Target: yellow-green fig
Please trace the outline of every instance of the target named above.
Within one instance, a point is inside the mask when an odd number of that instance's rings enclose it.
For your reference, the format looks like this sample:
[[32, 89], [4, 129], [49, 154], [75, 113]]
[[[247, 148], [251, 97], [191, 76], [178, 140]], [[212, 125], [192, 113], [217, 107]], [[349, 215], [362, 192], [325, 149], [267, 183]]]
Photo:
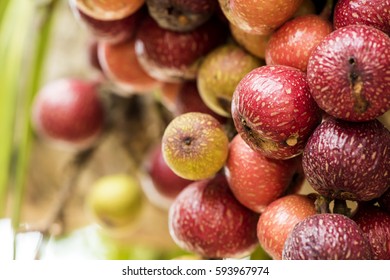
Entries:
[[104, 176], [94, 182], [87, 196], [87, 205], [97, 223], [106, 228], [118, 228], [128, 226], [134, 222], [139, 215], [142, 204], [142, 190], [139, 181], [135, 178], [129, 175], [123, 174], [116, 174], [114, 175]]
[[229, 141], [227, 136], [220, 123], [215, 118], [208, 114], [195, 112], [190, 112], [176, 117], [166, 128], [162, 140], [162, 146], [163, 156], [168, 166], [180, 177], [191, 180], [196, 180], [205, 179], [214, 176], [224, 165], [226, 161], [228, 153], [228, 145]]
[[213, 111], [221, 116], [228, 117], [231, 115], [231, 102], [234, 90], [243, 77], [252, 70], [264, 64], [260, 59], [252, 55], [237, 45], [233, 44], [227, 44], [217, 48], [206, 56], [200, 67], [197, 80], [197, 85], [200, 96], [206, 105]]

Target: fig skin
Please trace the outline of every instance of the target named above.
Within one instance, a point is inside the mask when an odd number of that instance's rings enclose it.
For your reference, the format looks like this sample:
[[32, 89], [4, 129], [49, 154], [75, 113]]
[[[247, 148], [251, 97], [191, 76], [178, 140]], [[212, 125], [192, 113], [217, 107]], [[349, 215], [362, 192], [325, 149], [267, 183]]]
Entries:
[[317, 214], [307, 217], [296, 225], [287, 239], [284, 245], [282, 256], [282, 260], [370, 260], [372, 256], [371, 253], [371, 248], [368, 241], [364, 236], [364, 234], [357, 224], [351, 219], [346, 216], [338, 214], [323, 213], [325, 214]]
[[334, 31], [324, 38], [310, 56], [307, 68], [307, 78], [312, 95], [319, 107], [332, 116], [349, 121], [366, 121], [374, 119], [384, 114], [390, 107], [390, 38], [383, 32], [373, 27], [362, 25], [350, 25]]
[[376, 28], [384, 32], [390, 36], [390, 14], [389, 10], [390, 4], [390, 0], [368, 0], [370, 1], [362, 0], [338, 0], [334, 10], [333, 23], [336, 29], [349, 25], [360, 24], [371, 26]]
[[260, 217], [257, 226], [257, 234], [259, 242], [264, 250], [274, 259], [278, 260], [282, 259], [282, 254], [284, 243], [296, 224], [309, 216], [316, 214], [316, 211], [313, 199], [308, 196], [296, 194], [292, 194], [281, 197], [269, 204]]
[[171, 122], [165, 129], [162, 139], [162, 147], [164, 159], [173, 172], [184, 179], [193, 180], [199, 180], [209, 178], [215, 175], [225, 164], [228, 154], [228, 148], [229, 140], [220, 123], [215, 118], [208, 114], [194, 112], [190, 112], [176, 117]]
[[309, 137], [321, 120], [322, 114], [311, 95], [307, 82], [305, 73], [296, 68], [280, 65], [273, 66], [263, 66], [255, 69], [250, 72], [241, 80], [233, 94], [232, 105], [232, 115], [235, 127], [247, 144], [253, 149], [263, 154], [264, 156], [276, 159], [287, 159], [300, 155], [303, 151], [305, 144]]
[[344, 199], [362, 201], [368, 201], [380, 197], [387, 189], [390, 185], [390, 133], [379, 121], [375, 120], [359, 123], [344, 121], [329, 117], [320, 125], [316, 129], [308, 141], [304, 150], [302, 163], [304, 172], [307, 180], [314, 189], [322, 195], [334, 199]]
[[178, 246], [187, 251], [209, 258], [241, 258], [249, 255], [254, 251], [258, 244], [256, 233], [256, 227], [258, 215], [239, 203], [230, 190], [224, 174], [219, 174], [213, 178], [195, 182], [186, 187], [175, 200], [172, 205], [169, 212], [169, 227], [171, 236]]
[[382, 208], [388, 212], [390, 213], [390, 186], [387, 191], [381, 196], [379, 197], [378, 202], [381, 208]]
[[358, 225], [360, 227], [371, 246], [373, 259], [380, 260], [390, 260], [390, 214], [386, 212], [380, 208], [372, 205], [366, 204], [368, 205], [359, 205], [358, 211], [352, 218]]

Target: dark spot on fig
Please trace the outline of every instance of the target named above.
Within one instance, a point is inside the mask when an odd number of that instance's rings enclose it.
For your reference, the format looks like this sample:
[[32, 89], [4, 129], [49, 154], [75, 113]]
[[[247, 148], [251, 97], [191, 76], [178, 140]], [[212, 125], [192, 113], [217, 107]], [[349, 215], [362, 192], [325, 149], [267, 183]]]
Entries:
[[357, 61], [355, 57], [351, 56], [348, 60], [349, 69], [350, 69], [349, 73], [348, 78], [350, 85], [351, 93], [354, 100], [354, 106], [353, 108], [356, 113], [362, 113], [366, 112], [369, 106], [369, 102], [367, 100], [364, 96], [364, 84], [362, 78], [362, 77], [358, 68]]
[[188, 146], [190, 146], [193, 140], [192, 137], [185, 137], [183, 140], [184, 144]]
[[175, 8], [172, 6], [168, 6], [166, 9], [168, 15], [172, 15], [174, 12]]
[[251, 140], [254, 144], [255, 146], [260, 148], [265, 151], [277, 151], [278, 149], [275, 143], [271, 141], [264, 139], [259, 135], [257, 135], [256, 131], [255, 131], [250, 127], [248, 125], [246, 121], [243, 117], [240, 117], [240, 120], [244, 130], [245, 130], [246, 134]]

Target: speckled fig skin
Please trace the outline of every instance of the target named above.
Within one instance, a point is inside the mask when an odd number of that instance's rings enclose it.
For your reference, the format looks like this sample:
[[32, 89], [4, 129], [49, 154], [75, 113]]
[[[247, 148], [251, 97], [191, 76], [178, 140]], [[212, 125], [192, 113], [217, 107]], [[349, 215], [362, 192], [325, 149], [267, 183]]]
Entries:
[[147, 73], [156, 79], [165, 82], [176, 82], [184, 80], [193, 80], [196, 78], [200, 64], [200, 59], [213, 49], [224, 42], [227, 34], [226, 29], [222, 24], [215, 20], [211, 20], [191, 31], [183, 33], [167, 30], [160, 27], [150, 16], [143, 20], [136, 35], [136, 53], [140, 63]]
[[295, 226], [285, 242], [282, 255], [282, 259], [287, 260], [371, 260], [371, 249], [368, 241], [359, 227], [354, 221], [343, 215], [326, 213], [320, 214], [312, 215], [299, 222]]
[[246, 52], [245, 50], [238, 46], [233, 44], [226, 44], [215, 49], [206, 56], [201, 64], [197, 78], [197, 85], [199, 93], [203, 101], [211, 110], [220, 115], [226, 117], [230, 117], [231, 113], [231, 101], [233, 93], [237, 85], [243, 77], [253, 69], [264, 65], [258, 58]]
[[376, 120], [359, 123], [343, 121], [332, 118], [327, 118], [313, 133], [307, 143], [304, 151], [302, 164], [307, 180], [314, 189], [322, 195], [334, 199], [344, 199], [362, 201], [369, 201], [382, 195], [390, 185], [390, 133], [380, 122]]
[[219, 0], [222, 10], [229, 21], [243, 30], [249, 33], [264, 35], [270, 34], [275, 29], [281, 25], [290, 18], [292, 17], [304, 0], [288, 0], [278, 1], [256, 0], [248, 0], [244, 1], [240, 0]]
[[291, 183], [298, 168], [299, 161], [295, 158], [287, 160], [278, 160], [268, 158], [250, 148], [238, 133], [229, 144], [229, 155], [225, 167], [225, 173], [231, 189], [237, 199], [245, 206], [258, 213], [263, 212], [270, 203], [282, 195]]
[[105, 114], [103, 104], [99, 97], [98, 90], [99, 83], [81, 80], [79, 79], [65, 78], [63, 79], [53, 80], [42, 87], [35, 98], [32, 109], [32, 125], [36, 132], [47, 140], [56, 145], [64, 147], [82, 149], [91, 145], [99, 136], [103, 129]]
[[356, 222], [363, 232], [365, 237], [369, 242], [371, 246], [372, 255], [373, 259], [380, 260], [390, 260], [390, 213], [386, 212], [380, 208], [372, 205], [359, 205], [358, 212], [351, 218]]
[[213, 117], [207, 114], [195, 112], [191, 112], [175, 117], [165, 129], [162, 139], [162, 144], [163, 156], [168, 166], [180, 177], [190, 180], [197, 180], [209, 178], [215, 175], [225, 164], [228, 154], [228, 148], [229, 140], [220, 123]]
[[336, 29], [349, 25], [360, 24], [371, 26], [376, 28], [386, 33], [390, 36], [390, 1], [388, 0], [338, 0], [334, 10], [333, 23]]
[[253, 149], [268, 157], [278, 159], [289, 159], [302, 153], [305, 143], [315, 128], [321, 121], [322, 115], [317, 105], [311, 96], [304, 72], [292, 67], [279, 65], [273, 66], [264, 66], [254, 69], [243, 78], [238, 85], [233, 95], [232, 106], [232, 115], [236, 129], [240, 134], [246, 143]]
[[195, 1], [185, 0], [146, 0], [149, 13], [161, 27], [169, 30], [183, 32], [191, 31], [205, 22], [211, 17], [215, 10], [217, 5], [217, 0], [199, 0]]
[[373, 119], [385, 113], [390, 107], [390, 38], [384, 33], [375, 28], [363, 25], [350, 25], [334, 31], [326, 37], [313, 52], [309, 59], [307, 70], [307, 78], [313, 97], [321, 108], [332, 116], [349, 121], [365, 121]]
[[278, 64], [290, 66], [306, 71], [309, 58], [312, 52], [322, 40], [326, 36], [331, 33], [333, 29], [332, 25], [328, 20], [316, 15], [305, 15], [291, 20], [282, 25], [279, 29], [272, 34], [265, 51], [265, 57], [267, 65], [273, 65]]
[[195, 253], [208, 258], [241, 258], [247, 256], [254, 251], [258, 243], [256, 235], [256, 226], [258, 218], [257, 214], [248, 209], [238, 202], [231, 192], [224, 175], [219, 174], [215, 177], [207, 180], [198, 181], [186, 187], [175, 200], [171, 206], [169, 213], [169, 229], [172, 237], [176, 244], [185, 250]]
[[259, 242], [262, 247], [274, 260], [282, 260], [282, 253], [284, 244], [288, 236], [292, 231], [295, 225], [307, 217], [316, 214], [316, 208], [315, 210], [314, 200], [304, 195], [296, 194], [292, 194], [277, 199], [267, 206], [267, 207], [260, 217], [257, 226], [257, 234]]

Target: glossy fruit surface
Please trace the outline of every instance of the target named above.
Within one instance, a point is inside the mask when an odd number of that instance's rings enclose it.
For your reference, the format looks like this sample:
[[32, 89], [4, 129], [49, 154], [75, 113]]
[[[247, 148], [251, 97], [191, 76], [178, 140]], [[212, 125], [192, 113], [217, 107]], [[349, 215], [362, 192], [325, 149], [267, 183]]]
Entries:
[[169, 225], [170, 233], [173, 239], [181, 248], [208, 258], [238, 258], [249, 256], [255, 249], [257, 245], [256, 230], [256, 224], [258, 219], [258, 215], [246, 208], [237, 201], [229, 189], [228, 184], [223, 175], [218, 175], [212, 179], [204, 180], [193, 183], [187, 187], [181, 192], [172, 205], [169, 212]]
[[283, 251], [282, 258], [286, 260], [367, 260], [371, 259], [371, 249], [368, 241], [359, 227], [354, 221], [344, 215], [336, 214], [330, 214], [326, 213], [313, 215], [306, 218], [297, 224], [287, 239]]
[[285, 23], [276, 31], [272, 34], [268, 43], [265, 53], [265, 57], [267, 65], [271, 65], [278, 64], [290, 66], [306, 71], [308, 61], [312, 52], [323, 39], [327, 35], [332, 32], [333, 28], [331, 23], [327, 20], [317, 15], [305, 15], [293, 19]]
[[332, 198], [367, 201], [381, 196], [386, 190], [390, 184], [390, 132], [377, 120], [359, 123], [348, 122], [331, 118], [327, 118], [322, 124], [318, 126], [308, 141], [303, 154], [303, 167], [307, 180], [316, 191], [327, 197]]
[[361, 24], [371, 26], [376, 28], [384, 32], [388, 35], [390, 35], [390, 11], [389, 13], [390, 1], [388, 0], [372, 0], [368, 1], [364, 0], [339, 0], [335, 7], [333, 20], [334, 26], [337, 29], [348, 25]]
[[307, 71], [307, 78], [313, 97], [321, 108], [332, 116], [350, 121], [365, 121], [373, 119], [383, 114], [390, 109], [390, 71], [390, 38], [384, 33], [375, 28], [363, 25], [350, 25], [334, 31], [325, 38], [313, 52], [309, 60]]
[[370, 243], [373, 255], [373, 259], [390, 260], [390, 214], [378, 207], [370, 205], [363, 205], [359, 207], [357, 213], [353, 217], [353, 219], [358, 225], [362, 230], [365, 236]]
[[233, 95], [232, 106], [232, 115], [236, 129], [241, 135], [245, 142], [253, 149], [268, 157], [279, 159], [287, 159], [301, 154], [305, 144], [314, 129], [319, 123], [321, 119], [321, 114], [317, 105], [311, 96], [304, 72], [292, 67], [278, 65], [273, 66], [264, 66], [254, 69], [243, 78], [238, 85]]
[[245, 206], [259, 213], [263, 212], [270, 203], [275, 200], [284, 193], [292, 181], [299, 163], [296, 159], [284, 160], [277, 160], [268, 158], [248, 146], [239, 134], [234, 137], [229, 146], [229, 155], [225, 167], [225, 172], [231, 189], [237, 199]]
[[293, 194], [279, 198], [268, 205], [264, 212], [260, 216], [257, 226], [257, 234], [259, 242], [264, 250], [274, 259], [281, 260], [284, 243], [296, 224], [309, 216], [316, 214], [314, 203], [314, 200], [304, 195]]

